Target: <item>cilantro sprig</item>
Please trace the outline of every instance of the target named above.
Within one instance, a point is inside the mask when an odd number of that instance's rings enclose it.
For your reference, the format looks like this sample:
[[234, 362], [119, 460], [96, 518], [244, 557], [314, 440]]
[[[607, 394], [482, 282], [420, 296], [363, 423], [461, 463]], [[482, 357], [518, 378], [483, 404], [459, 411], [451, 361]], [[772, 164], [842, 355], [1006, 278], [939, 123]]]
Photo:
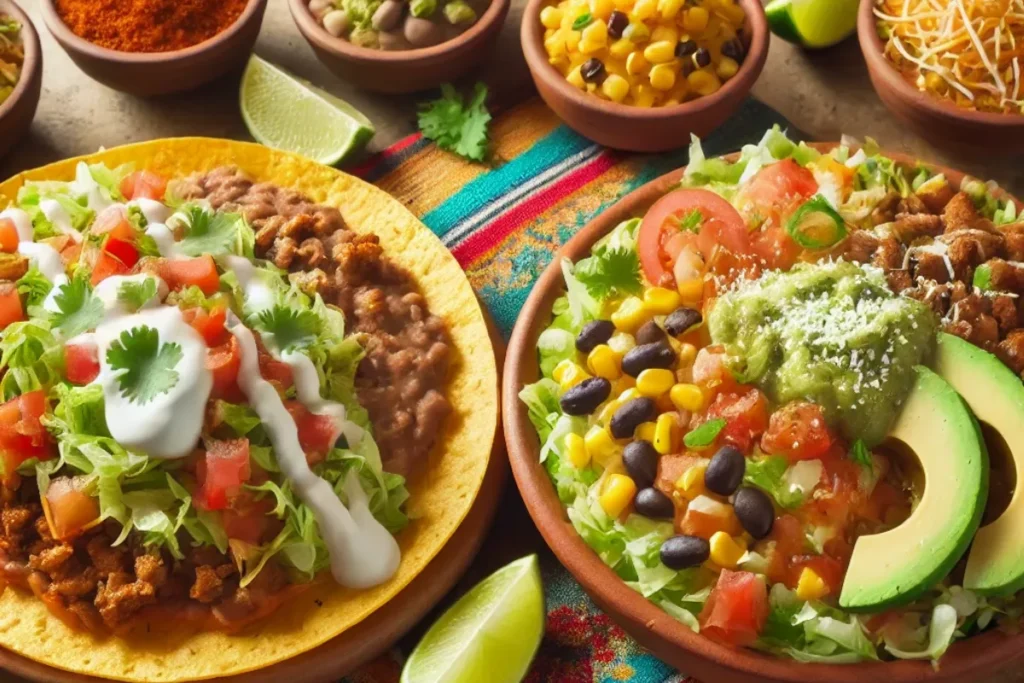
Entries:
[[643, 290], [640, 275], [640, 269], [637, 251], [624, 248], [608, 249], [598, 256], [580, 262], [575, 271], [575, 276], [587, 289], [589, 294], [596, 299], [601, 300], [616, 294], [640, 294]]
[[54, 302], [59, 310], [53, 314], [52, 322], [64, 338], [71, 338], [95, 328], [104, 318], [104, 307], [102, 301], [94, 295], [89, 283], [83, 277], [75, 277], [60, 286], [58, 293], [54, 296]]
[[874, 464], [871, 458], [870, 452], [863, 440], [857, 439], [853, 444], [849, 452], [849, 458], [856, 463], [864, 467], [872, 473], [874, 470]]
[[191, 203], [183, 206], [168, 220], [168, 224], [182, 229], [182, 237], [177, 243], [178, 250], [187, 255], [195, 257], [207, 254], [216, 254], [231, 253], [252, 258], [254, 245], [254, 233], [241, 214], [228, 212], [213, 211], [198, 203]]
[[418, 125], [424, 136], [432, 140], [441, 148], [447, 150], [471, 160], [484, 161], [488, 151], [488, 125], [492, 117], [484, 105], [489, 91], [485, 84], [477, 83], [467, 103], [451, 84], [441, 85], [442, 98], [426, 103], [418, 115]]
[[285, 305], [279, 304], [260, 313], [257, 319], [257, 325], [263, 333], [273, 335], [273, 344], [283, 351], [307, 347], [315, 341], [321, 330], [321, 319], [313, 310], [301, 310]]
[[130, 311], [135, 312], [142, 308], [154, 298], [157, 294], [157, 285], [155, 279], [147, 276], [145, 279], [138, 281], [129, 280], [122, 283], [118, 291], [118, 302]]
[[726, 420], [719, 418], [709, 420], [688, 433], [684, 437], [684, 444], [688, 447], [703, 447], [711, 444], [726, 425]]
[[106, 361], [111, 368], [120, 373], [117, 377], [122, 395], [134, 403], [145, 404], [168, 392], [179, 382], [179, 373], [174, 369], [184, 356], [181, 347], [178, 343], [160, 343], [158, 330], [143, 324], [124, 331], [107, 349]]
[[698, 232], [700, 227], [704, 220], [703, 215], [699, 209], [694, 209], [689, 213], [678, 219], [678, 227], [680, 231], [694, 232]]

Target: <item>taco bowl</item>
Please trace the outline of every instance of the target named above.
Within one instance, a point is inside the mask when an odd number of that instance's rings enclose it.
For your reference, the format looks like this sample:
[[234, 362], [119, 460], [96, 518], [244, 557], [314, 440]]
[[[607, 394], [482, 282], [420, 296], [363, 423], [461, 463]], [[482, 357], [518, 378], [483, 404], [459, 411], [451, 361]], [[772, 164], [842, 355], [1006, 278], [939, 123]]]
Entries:
[[131, 145], [25, 172], [0, 185], [5, 221], [18, 239], [4, 258], [21, 274], [24, 307], [7, 321], [30, 335], [55, 335], [51, 365], [37, 353], [6, 381], [18, 428], [25, 432], [28, 402], [42, 398], [44, 433], [32, 429], [28, 451], [7, 445], [5, 504], [24, 522], [5, 530], [5, 569], [9, 586], [0, 599], [0, 645], [23, 657], [83, 675], [135, 681], [200, 679], [233, 675], [271, 665], [320, 645], [360, 622], [409, 584], [442, 548], [472, 506], [488, 465], [497, 419], [496, 365], [482, 311], [455, 260], [403, 206], [364, 182], [301, 158], [245, 143], [188, 137]]

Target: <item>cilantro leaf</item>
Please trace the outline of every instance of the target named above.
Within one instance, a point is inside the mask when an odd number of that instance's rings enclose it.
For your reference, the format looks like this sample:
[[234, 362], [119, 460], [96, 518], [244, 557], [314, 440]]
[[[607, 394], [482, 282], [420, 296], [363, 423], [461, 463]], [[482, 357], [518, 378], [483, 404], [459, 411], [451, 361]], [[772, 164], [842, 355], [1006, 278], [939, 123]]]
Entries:
[[301, 310], [288, 306], [279, 304], [260, 313], [257, 320], [257, 326], [265, 333], [273, 335], [273, 342], [282, 352], [291, 349], [307, 347], [315, 341], [321, 330], [321, 320], [313, 310]]
[[109, 347], [106, 354], [106, 362], [115, 370], [121, 371], [117, 377], [122, 395], [133, 402], [144, 404], [171, 390], [178, 383], [179, 373], [173, 369], [184, 356], [178, 343], [160, 344], [159, 335], [156, 329], [144, 325], [125, 330]]
[[849, 452], [849, 458], [856, 463], [873, 472], [874, 466], [870, 453], [863, 440], [857, 439], [853, 444]]
[[638, 256], [636, 250], [625, 248], [606, 250], [600, 255], [579, 263], [574, 273], [577, 279], [586, 287], [589, 294], [596, 299], [601, 300], [617, 294], [638, 294], [643, 291]]
[[418, 114], [418, 124], [424, 136], [432, 140], [441, 148], [475, 161], [484, 161], [488, 150], [488, 127], [491, 117], [485, 106], [488, 90], [486, 84], [478, 83], [474, 86], [473, 96], [467, 104], [455, 88], [449, 84], [441, 85], [442, 97], [426, 104]]
[[150, 277], [146, 277], [145, 279], [138, 281], [129, 280], [122, 283], [119, 289], [117, 297], [119, 302], [132, 312], [138, 311], [153, 299], [157, 294], [157, 288], [156, 281]]
[[186, 255], [194, 257], [210, 254], [214, 255], [230, 253], [252, 258], [255, 238], [251, 228], [240, 214], [210, 210], [196, 202], [182, 206], [167, 222], [174, 229], [182, 228], [182, 238], [177, 243], [179, 250]]
[[59, 329], [63, 338], [71, 338], [94, 328], [102, 321], [104, 314], [104, 307], [102, 301], [94, 295], [88, 282], [83, 277], [76, 277], [63, 284], [54, 299], [59, 311], [54, 314], [53, 321], [54, 326]]
[[726, 420], [720, 418], [707, 421], [695, 429], [686, 434], [684, 438], [684, 444], [688, 447], [703, 447], [711, 444], [726, 425]]
[[593, 23], [594, 18], [589, 12], [585, 12], [577, 17], [572, 24], [572, 29], [575, 31], [579, 31]]
[[704, 219], [703, 215], [699, 209], [693, 209], [691, 212], [678, 220], [678, 227], [680, 231], [697, 232], [699, 229]]

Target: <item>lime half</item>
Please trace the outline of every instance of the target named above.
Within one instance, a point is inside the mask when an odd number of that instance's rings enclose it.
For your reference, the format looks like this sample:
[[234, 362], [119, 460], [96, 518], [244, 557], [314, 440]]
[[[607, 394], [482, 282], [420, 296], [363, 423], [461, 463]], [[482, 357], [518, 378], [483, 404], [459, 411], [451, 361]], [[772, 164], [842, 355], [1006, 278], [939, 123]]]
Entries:
[[360, 112], [346, 102], [290, 74], [273, 64], [253, 55], [250, 59], [243, 75], [240, 90], [240, 105], [243, 118], [250, 132], [257, 141], [267, 146], [302, 155], [327, 165], [336, 164], [351, 153], [362, 149], [375, 133], [372, 123]]
[[771, 31], [785, 40], [810, 48], [823, 48], [837, 44], [853, 33], [856, 28], [858, 8], [858, 0], [773, 0], [764, 8]]
[[479, 583], [449, 608], [428, 631], [409, 657], [402, 672], [401, 683], [518, 683], [525, 675], [543, 636], [545, 619], [544, 597], [537, 556], [530, 555], [509, 564]]

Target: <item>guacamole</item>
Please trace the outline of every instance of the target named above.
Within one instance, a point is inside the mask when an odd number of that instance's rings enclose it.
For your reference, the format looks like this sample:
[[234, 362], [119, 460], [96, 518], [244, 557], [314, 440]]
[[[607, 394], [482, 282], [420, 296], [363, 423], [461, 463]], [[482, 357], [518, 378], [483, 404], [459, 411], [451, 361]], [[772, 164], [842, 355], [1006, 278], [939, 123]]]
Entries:
[[881, 270], [841, 261], [811, 265], [802, 263], [789, 272], [769, 272], [757, 280], [743, 281], [719, 299], [707, 318], [712, 341], [725, 347], [730, 368], [739, 382], [756, 384], [777, 404], [806, 399], [822, 407], [828, 421], [850, 440], [861, 439], [870, 446], [882, 441], [915, 379], [914, 366], [930, 357], [938, 325], [931, 311], [919, 302], [892, 294]]

